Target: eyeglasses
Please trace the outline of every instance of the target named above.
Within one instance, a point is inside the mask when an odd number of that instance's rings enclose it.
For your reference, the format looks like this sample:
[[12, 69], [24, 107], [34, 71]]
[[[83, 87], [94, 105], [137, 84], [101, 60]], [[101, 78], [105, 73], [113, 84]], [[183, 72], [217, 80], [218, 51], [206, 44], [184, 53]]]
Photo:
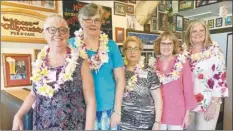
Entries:
[[86, 23], [90, 23], [89, 24], [94, 22], [96, 24], [100, 24], [101, 23], [101, 19], [99, 18], [93, 20], [93, 19], [88, 18], [86, 19], [82, 18]]
[[162, 42], [160, 43], [161, 47], [165, 47], [166, 46], [170, 47], [174, 44], [172, 42], [164, 43], [166, 42]]
[[128, 46], [127, 51], [132, 52], [132, 51], [137, 52], [142, 49], [138, 47], [133, 48], [129, 47]]
[[67, 28], [62, 27], [58, 28], [54, 27], [47, 27], [46, 30], [51, 34], [55, 34], [58, 30], [59, 34], [63, 35], [67, 33], [69, 29]]

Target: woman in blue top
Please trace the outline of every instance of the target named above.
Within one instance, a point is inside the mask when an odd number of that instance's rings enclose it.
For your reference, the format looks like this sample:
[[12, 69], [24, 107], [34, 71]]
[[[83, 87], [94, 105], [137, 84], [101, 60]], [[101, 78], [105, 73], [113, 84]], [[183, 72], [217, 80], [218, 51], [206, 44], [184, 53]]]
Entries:
[[90, 3], [81, 8], [79, 11], [78, 17], [82, 28], [78, 31], [74, 32], [76, 37], [70, 39], [69, 42], [73, 46], [79, 48], [80, 54], [84, 59], [88, 59], [90, 68], [92, 69], [92, 73], [94, 80], [95, 91], [97, 106], [96, 118], [95, 125], [94, 129], [99, 130], [119, 130], [119, 125], [121, 118], [121, 108], [124, 89], [125, 85], [124, 72], [123, 68], [124, 64], [121, 54], [118, 47], [114, 41], [108, 39], [107, 35], [101, 32], [100, 27], [101, 29], [101, 23], [103, 16], [103, 11], [101, 7], [93, 3]]

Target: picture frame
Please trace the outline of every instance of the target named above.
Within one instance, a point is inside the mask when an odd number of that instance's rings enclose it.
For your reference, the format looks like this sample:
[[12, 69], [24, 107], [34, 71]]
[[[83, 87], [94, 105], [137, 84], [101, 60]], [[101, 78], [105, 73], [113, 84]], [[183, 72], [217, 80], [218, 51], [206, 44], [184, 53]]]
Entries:
[[158, 28], [160, 31], [164, 31], [167, 30], [168, 17], [166, 13], [158, 12]]
[[124, 32], [124, 28], [119, 27], [115, 27], [115, 38], [116, 42], [122, 43], [124, 40], [124, 36], [125, 36]]
[[152, 27], [152, 31], [157, 31], [158, 30], [157, 25], [158, 21], [157, 23], [157, 19], [152, 17], [151, 22]]
[[217, 3], [223, 1], [221, 0], [207, 0], [209, 1], [205, 0], [195, 0], [195, 4], [196, 2], [195, 6], [196, 8], [208, 5]]
[[176, 31], [183, 31], [184, 27], [184, 23], [183, 16], [179, 15], [176, 15]]
[[210, 28], [214, 28], [214, 19], [210, 19], [212, 20], [208, 20], [208, 27]]
[[215, 25], [215, 27], [222, 27], [223, 19], [224, 18], [216, 18]]
[[38, 55], [41, 51], [41, 49], [35, 49], [33, 50], [34, 54], [33, 52], [34, 56], [34, 60], [36, 60]]
[[152, 17], [157, 17], [157, 7], [156, 7], [153, 12], [151, 16]]
[[134, 7], [133, 5], [129, 5], [128, 3], [127, 8], [127, 14], [135, 14]]
[[183, 30], [186, 31], [188, 27], [190, 20], [186, 18], [183, 18], [184, 23], [183, 21], [184, 24], [182, 25], [184, 25]]
[[232, 16], [227, 16], [225, 19], [225, 26], [232, 25]]
[[128, 3], [135, 4], [136, 4], [136, 0], [128, 0]]
[[171, 10], [169, 9], [172, 8], [172, 0], [166, 0], [165, 3], [166, 11], [167, 11]]
[[147, 32], [135, 30], [127, 29], [126, 32], [126, 37], [129, 36], [135, 36], [141, 39], [144, 46], [144, 49], [148, 49], [149, 47], [149, 49], [153, 48], [154, 41], [159, 37], [160, 33], [151, 32]]
[[150, 32], [150, 24], [144, 24], [144, 32]]
[[125, 16], [126, 16], [126, 5], [124, 3], [114, 2], [114, 15]]
[[58, 1], [56, 0], [51, 1], [51, 0], [50, 1], [44, 0], [40, 1], [32, 0], [16, 0], [14, 1], [1, 1], [2, 6], [3, 5], [16, 7], [28, 9], [32, 10], [41, 11], [49, 12], [54, 13], [58, 13]]
[[165, 10], [165, 4], [159, 4], [158, 7], [158, 11], [163, 12], [165, 12], [166, 8]]
[[127, 28], [131, 29], [135, 29], [136, 20], [135, 15], [127, 15]]
[[4, 83], [6, 88], [11, 87], [20, 86], [24, 86], [31, 85], [31, 79], [30, 81], [31, 73], [31, 54], [13, 54], [3, 53], [2, 55], [3, 59], [3, 63], [4, 79]]
[[194, 1], [192, 0], [181, 0], [183, 1], [178, 1], [178, 12], [187, 10], [195, 8], [194, 7]]

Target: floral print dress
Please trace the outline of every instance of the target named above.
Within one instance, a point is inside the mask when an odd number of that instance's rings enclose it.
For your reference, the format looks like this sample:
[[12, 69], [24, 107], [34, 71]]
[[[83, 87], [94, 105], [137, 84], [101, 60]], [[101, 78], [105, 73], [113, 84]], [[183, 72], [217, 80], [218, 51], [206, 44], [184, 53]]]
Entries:
[[[83, 59], [79, 58], [77, 62], [80, 63], [76, 66], [76, 70], [73, 74], [73, 81], [68, 81], [64, 83], [61, 87], [63, 87], [57, 92], [56, 92], [52, 98], [45, 97], [40, 95], [36, 94], [36, 88], [34, 83], [33, 90], [36, 95], [36, 103], [35, 107], [33, 111], [33, 130], [84, 130], [85, 126], [85, 120], [86, 112], [85, 114], [86, 107], [83, 92], [82, 86], [81, 71], [81, 67]], [[50, 68], [50, 70], [56, 71], [57, 79], [62, 67], [59, 67], [55, 68]], [[50, 83], [51, 86], [55, 83]]]
[[226, 79], [226, 75], [225, 62], [223, 54], [219, 46], [216, 42], [213, 42], [213, 45], [205, 49], [201, 52], [200, 53], [192, 54], [190, 57], [190, 62], [192, 73], [194, 85], [194, 93], [196, 97], [198, 104], [197, 108], [196, 108], [192, 111], [202, 112], [206, 111], [207, 108], [211, 101], [212, 97], [227, 97], [228, 95], [228, 89]]

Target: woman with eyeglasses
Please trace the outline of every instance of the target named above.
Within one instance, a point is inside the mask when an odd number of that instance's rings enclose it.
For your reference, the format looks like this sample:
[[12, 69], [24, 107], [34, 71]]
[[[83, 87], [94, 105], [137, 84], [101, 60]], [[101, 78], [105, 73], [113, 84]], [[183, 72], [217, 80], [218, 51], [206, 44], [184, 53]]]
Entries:
[[69, 37], [69, 31], [67, 22], [61, 16], [57, 15], [52, 15], [47, 18], [45, 22], [44, 29], [44, 33], [47, 44], [41, 51], [38, 55], [38, 57], [33, 64], [33, 71], [31, 79], [33, 83], [31, 92], [27, 97], [19, 110], [16, 114], [14, 118], [13, 125], [13, 130], [24, 130], [23, 123], [23, 117], [31, 108], [34, 102], [33, 113], [33, 130], [85, 130], [83, 129], [91, 130], [94, 128], [96, 105], [95, 99], [93, 79], [89, 69], [88, 62], [79, 56], [78, 57], [79, 51], [76, 49], [68, 46], [67, 42]]
[[96, 118], [95, 125], [95, 130], [119, 130], [119, 125], [121, 118], [121, 108], [124, 89], [125, 85], [124, 74], [124, 68], [123, 70], [124, 63], [121, 54], [117, 45], [113, 40], [108, 39], [108, 36], [100, 30], [101, 26], [101, 22], [103, 18], [103, 12], [102, 7], [98, 6], [94, 3], [90, 3], [82, 7], [79, 11], [78, 17], [80, 24], [82, 28], [75, 32], [76, 37], [69, 40], [69, 42], [72, 46], [77, 48], [80, 50], [80, 54], [83, 58], [88, 60], [92, 73], [94, 80], [95, 91], [97, 106]]
[[169, 31], [165, 31], [158, 37], [154, 43], [154, 48], [155, 52], [158, 57], [154, 60], [150, 59], [149, 65], [154, 68], [155, 72], [158, 76], [162, 85], [163, 110], [162, 117], [161, 126], [160, 130], [183, 130], [183, 128], [187, 128], [189, 124], [189, 111], [197, 106], [197, 103], [194, 94], [193, 89], [193, 85], [191, 71], [189, 66], [189, 62], [186, 59], [184, 55], [179, 54], [180, 49], [178, 40], [173, 33]]
[[141, 54], [143, 47], [141, 40], [135, 36], [128, 36], [123, 43], [123, 51], [125, 58], [125, 74], [126, 86], [123, 99], [122, 110], [122, 118], [120, 126], [122, 130], [159, 130], [161, 121], [162, 111], [162, 99], [160, 87], [160, 83], [157, 75], [148, 69], [144, 69], [144, 57], [141, 56]]

